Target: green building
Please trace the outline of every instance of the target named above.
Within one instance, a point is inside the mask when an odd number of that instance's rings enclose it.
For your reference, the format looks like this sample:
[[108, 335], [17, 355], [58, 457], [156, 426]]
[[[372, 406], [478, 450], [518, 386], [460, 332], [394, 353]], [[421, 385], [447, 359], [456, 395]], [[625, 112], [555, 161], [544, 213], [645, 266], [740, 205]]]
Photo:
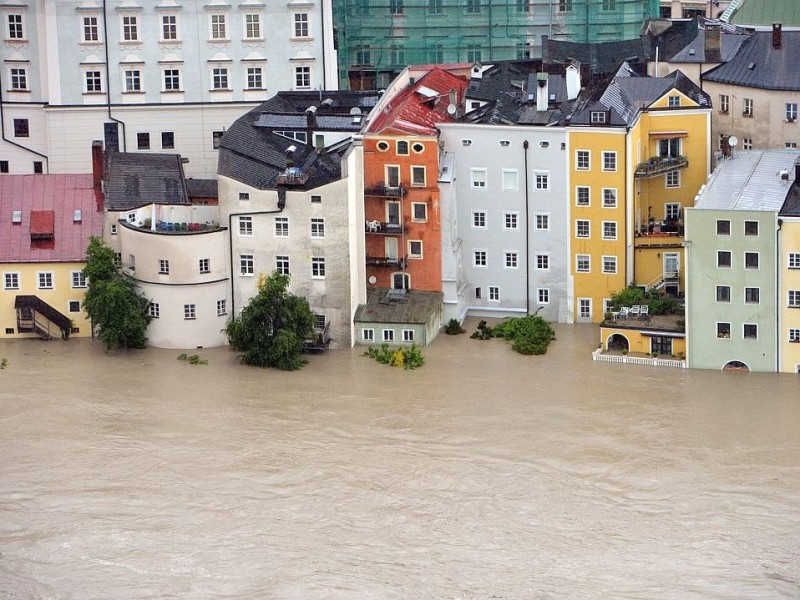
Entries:
[[552, 39], [585, 43], [638, 39], [643, 20], [659, 17], [659, 0], [341, 0], [334, 3], [334, 25], [336, 29], [340, 87], [354, 89], [373, 89], [387, 86], [404, 67], [411, 64], [469, 63], [536, 58], [541, 56], [542, 35]]

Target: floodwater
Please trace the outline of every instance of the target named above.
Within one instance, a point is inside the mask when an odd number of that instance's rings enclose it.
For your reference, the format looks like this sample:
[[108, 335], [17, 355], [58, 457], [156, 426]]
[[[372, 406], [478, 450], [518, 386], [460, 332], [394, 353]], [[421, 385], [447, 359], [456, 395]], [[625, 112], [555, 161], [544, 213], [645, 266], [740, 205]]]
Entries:
[[313, 357], [303, 372], [286, 373], [242, 367], [228, 349], [199, 350], [209, 365], [188, 365], [172, 349], [108, 354], [91, 340], [3, 342], [0, 355], [9, 361], [0, 378], [0, 598], [137, 600], [150, 598], [449, 599], [741, 599], [800, 598], [800, 381], [796, 376], [693, 371], [591, 362], [595, 326], [557, 326], [558, 339], [545, 357], [522, 357], [501, 342], [442, 336], [425, 352], [427, 364], [416, 372], [389, 368], [347, 349]]

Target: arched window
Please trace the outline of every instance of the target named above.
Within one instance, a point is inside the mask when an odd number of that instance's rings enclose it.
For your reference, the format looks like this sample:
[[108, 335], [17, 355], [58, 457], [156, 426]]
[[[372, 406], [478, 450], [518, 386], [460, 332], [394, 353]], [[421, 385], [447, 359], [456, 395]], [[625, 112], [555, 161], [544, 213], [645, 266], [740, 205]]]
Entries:
[[407, 290], [410, 289], [410, 275], [404, 272], [397, 272], [392, 274], [391, 280], [393, 289], [403, 289]]

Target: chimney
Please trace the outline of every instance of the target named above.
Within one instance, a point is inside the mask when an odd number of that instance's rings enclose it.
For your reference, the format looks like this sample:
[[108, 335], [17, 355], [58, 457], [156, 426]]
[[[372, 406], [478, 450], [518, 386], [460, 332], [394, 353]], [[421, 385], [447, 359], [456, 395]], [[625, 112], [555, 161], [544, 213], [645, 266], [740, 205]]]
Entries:
[[471, 79], [475, 79], [479, 80], [482, 79], [482, 68], [481, 64], [476, 62], [471, 69]]
[[549, 74], [541, 72], [543, 73], [537, 73], [537, 94], [536, 99], [537, 111], [542, 112], [548, 110], [549, 104], [548, 75]]
[[91, 148], [92, 156], [92, 163], [93, 185], [94, 189], [100, 189], [101, 187], [104, 174], [104, 170], [103, 166], [104, 164], [103, 143], [98, 140], [94, 140]]
[[581, 85], [580, 71], [578, 66], [574, 64], [570, 64], [566, 68], [565, 76], [567, 92], [567, 99], [572, 100], [578, 97], [580, 91]]
[[705, 62], [722, 62], [721, 55], [720, 27], [718, 25], [712, 26], [707, 24], [704, 34], [704, 58]]
[[455, 89], [451, 89], [450, 91], [449, 89], [448, 105], [452, 105], [457, 106], [458, 103], [457, 92]]
[[307, 121], [306, 125], [307, 133], [307, 145], [312, 145], [313, 143], [314, 129], [315, 131], [317, 125], [316, 116], [317, 107], [312, 105], [307, 108], [305, 112]]
[[104, 133], [105, 147], [108, 152], [119, 152], [119, 141], [118, 124], [115, 122], [104, 123]]
[[772, 36], [772, 45], [774, 49], [780, 49], [782, 45], [782, 27], [781, 23], [773, 23]]

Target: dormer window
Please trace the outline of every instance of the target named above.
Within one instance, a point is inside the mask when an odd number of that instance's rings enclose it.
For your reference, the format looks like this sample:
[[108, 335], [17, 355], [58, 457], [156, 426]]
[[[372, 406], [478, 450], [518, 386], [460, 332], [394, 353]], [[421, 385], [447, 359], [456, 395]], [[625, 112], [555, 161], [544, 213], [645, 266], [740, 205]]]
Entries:
[[592, 124], [602, 124], [606, 123], [606, 113], [603, 111], [592, 111], [590, 114], [590, 119]]

